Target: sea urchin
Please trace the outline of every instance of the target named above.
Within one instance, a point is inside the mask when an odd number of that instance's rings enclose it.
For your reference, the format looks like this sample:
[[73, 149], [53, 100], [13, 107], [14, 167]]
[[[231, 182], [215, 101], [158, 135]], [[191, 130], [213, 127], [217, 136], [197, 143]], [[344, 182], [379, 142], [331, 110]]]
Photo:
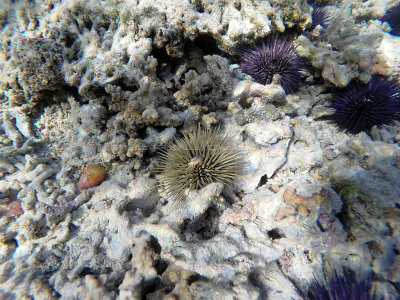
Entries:
[[218, 182], [227, 185], [231, 184], [237, 176], [241, 173], [243, 166], [242, 157], [240, 151], [236, 150], [227, 135], [223, 135], [219, 129], [215, 129], [203, 128], [199, 126], [193, 133], [184, 133], [182, 138], [174, 140], [165, 150], [161, 151], [160, 166], [158, 170], [160, 173], [160, 186], [167, 197], [172, 200], [180, 200], [184, 199], [186, 191], [190, 191], [199, 190], [209, 184], [214, 182]]
[[368, 131], [375, 125], [384, 125], [393, 124], [393, 121], [400, 121], [400, 84], [395, 80], [390, 81], [381, 77], [374, 77], [366, 84], [359, 82], [354, 82], [333, 97], [332, 103], [329, 107], [336, 110], [331, 117], [332, 121], [338, 126], [339, 130], [349, 133], [356, 134], [362, 131]]
[[297, 55], [296, 48], [288, 38], [276, 38], [273, 40], [269, 40], [263, 43], [262, 46], [257, 48], [244, 50], [241, 54], [241, 70], [245, 73], [253, 77], [255, 81], [261, 84], [272, 84], [273, 76], [277, 74], [281, 76], [281, 85], [287, 94], [292, 93], [299, 87], [300, 83], [302, 69], [304, 68], [302, 59]]
[[314, 8], [312, 12], [312, 21], [311, 30], [314, 30], [319, 24], [322, 28], [326, 29], [328, 24], [329, 18], [330, 20], [330, 15], [328, 14], [324, 8], [322, 8], [316, 7], [318, 8]]
[[304, 299], [309, 300], [376, 300], [381, 299], [375, 292], [372, 287], [371, 278], [365, 274], [357, 275], [349, 269], [343, 268], [344, 269], [339, 271], [335, 270], [332, 276], [328, 276], [322, 281], [318, 280], [314, 277], [313, 281], [309, 287], [308, 292], [298, 291], [298, 292]]

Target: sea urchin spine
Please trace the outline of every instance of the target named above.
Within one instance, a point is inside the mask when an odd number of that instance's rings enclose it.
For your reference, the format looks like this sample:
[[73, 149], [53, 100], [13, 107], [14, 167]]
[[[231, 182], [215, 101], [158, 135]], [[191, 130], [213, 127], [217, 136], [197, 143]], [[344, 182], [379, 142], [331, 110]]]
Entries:
[[343, 267], [342, 270], [335, 270], [331, 276], [325, 276], [325, 280], [318, 280], [315, 276], [309, 287], [308, 292], [298, 290], [299, 295], [306, 300], [376, 300], [384, 300], [376, 294], [372, 286], [371, 277], [366, 274], [356, 274], [351, 270]]
[[158, 170], [160, 173], [160, 186], [167, 197], [172, 200], [180, 200], [184, 199], [186, 191], [190, 191], [199, 190], [209, 184], [215, 182], [219, 182], [226, 186], [232, 183], [237, 176], [241, 173], [243, 166], [241, 153], [233, 146], [229, 138], [221, 133], [219, 129], [213, 129], [203, 128], [199, 126], [193, 133], [184, 133], [182, 139], [177, 139], [168, 146], [166, 150], [161, 151], [160, 166]]
[[393, 124], [393, 121], [400, 121], [400, 85], [396, 80], [388, 81], [387, 79], [379, 77], [373, 77], [368, 84], [358, 82], [354, 82], [333, 97], [330, 107], [336, 110], [331, 117], [332, 121], [338, 126], [339, 130], [349, 133], [356, 134], [362, 131], [368, 131], [375, 125], [384, 125]]
[[326, 29], [328, 24], [329, 18], [330, 20], [330, 15], [328, 14], [324, 8], [318, 8], [320, 7], [313, 9], [312, 14], [312, 21], [311, 30], [314, 30], [319, 24], [322, 28]]
[[271, 84], [274, 76], [277, 74], [281, 76], [281, 85], [287, 94], [292, 93], [299, 88], [301, 77], [301, 73], [304, 67], [302, 58], [299, 57], [296, 51], [296, 48], [288, 38], [274, 38], [276, 39], [264, 42], [261, 47], [244, 50], [241, 55], [241, 68], [243, 72], [253, 77], [255, 81], [261, 84]]

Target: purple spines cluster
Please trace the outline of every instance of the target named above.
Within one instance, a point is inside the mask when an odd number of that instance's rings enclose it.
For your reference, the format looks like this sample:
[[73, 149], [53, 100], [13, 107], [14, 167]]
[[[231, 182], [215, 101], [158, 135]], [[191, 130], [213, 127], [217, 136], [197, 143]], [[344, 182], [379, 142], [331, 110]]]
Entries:
[[288, 38], [276, 38], [274, 39], [263, 42], [261, 47], [244, 50], [241, 54], [241, 70], [252, 77], [257, 82], [261, 84], [271, 84], [274, 76], [277, 74], [281, 76], [281, 85], [287, 94], [292, 93], [298, 89], [301, 81], [301, 73], [304, 68], [303, 60], [297, 55], [296, 48]]
[[398, 5], [393, 7], [387, 11], [385, 15], [381, 18], [381, 20], [389, 23], [391, 27], [391, 32], [393, 35], [400, 36], [400, 4]]
[[389, 125], [396, 121], [400, 121], [400, 84], [395, 80], [390, 81], [381, 77], [373, 77], [367, 84], [359, 82], [353, 82], [343, 90], [333, 96], [332, 103], [329, 107], [336, 110], [331, 117], [332, 121], [338, 126], [339, 130], [344, 131], [347, 133], [356, 134], [362, 131], [368, 131], [375, 125]]
[[300, 296], [308, 300], [348, 300], [381, 300], [382, 298], [377, 295], [373, 289], [370, 276], [357, 274], [347, 269], [339, 271], [335, 270], [332, 276], [325, 280], [319, 280], [314, 277], [313, 281], [309, 287], [308, 292], [299, 291]]
[[327, 11], [323, 8], [316, 7], [318, 8], [314, 8], [312, 12], [312, 21], [311, 30], [314, 30], [319, 24], [322, 28], [326, 29], [327, 28], [330, 17], [330, 15], [326, 12]]

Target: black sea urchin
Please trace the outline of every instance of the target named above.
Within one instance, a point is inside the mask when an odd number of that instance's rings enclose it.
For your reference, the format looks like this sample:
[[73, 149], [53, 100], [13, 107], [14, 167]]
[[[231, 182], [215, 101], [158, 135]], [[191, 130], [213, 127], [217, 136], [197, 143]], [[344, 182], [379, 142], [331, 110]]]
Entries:
[[320, 7], [313, 9], [312, 14], [312, 21], [311, 30], [313, 30], [319, 25], [326, 30], [330, 16], [326, 11], [324, 8], [318, 8]]
[[358, 82], [354, 82], [333, 97], [332, 103], [329, 107], [335, 109], [334, 113], [331, 117], [332, 121], [338, 126], [339, 130], [349, 133], [356, 134], [362, 131], [368, 131], [375, 125], [382, 125], [393, 124], [393, 121], [400, 121], [400, 85], [396, 80], [388, 81], [387, 79], [379, 77], [373, 77], [368, 84]]
[[387, 11], [385, 15], [381, 18], [381, 20], [389, 23], [391, 27], [391, 32], [393, 35], [400, 36], [400, 4], [398, 5], [393, 7]]
[[276, 39], [267, 41], [262, 44], [262, 46], [254, 49], [248, 49], [242, 52], [241, 57], [242, 61], [241, 68], [243, 72], [253, 77], [255, 81], [261, 84], [271, 84], [272, 82], [273, 76], [277, 74], [281, 76], [281, 85], [286, 93], [292, 93], [299, 87], [301, 78], [301, 71], [304, 69], [303, 60], [297, 55], [296, 48], [288, 38], [277, 38]]
[[193, 133], [184, 134], [182, 139], [177, 139], [168, 146], [166, 150], [161, 151], [160, 166], [158, 169], [161, 174], [159, 182], [168, 199], [177, 200], [184, 199], [186, 190], [190, 191], [199, 190], [209, 184], [214, 182], [218, 182], [224, 185], [230, 185], [242, 170], [244, 165], [242, 161], [241, 153], [236, 149], [227, 136], [222, 134], [219, 129], [213, 129], [203, 128], [199, 126]]
[[380, 299], [375, 293], [372, 288], [371, 278], [365, 274], [361, 275], [357, 275], [352, 271], [348, 269], [344, 269], [339, 272], [335, 270], [332, 276], [322, 282], [316, 279], [315, 276], [310, 286], [307, 293], [301, 291], [297, 291], [304, 299], [309, 300], [376, 300]]

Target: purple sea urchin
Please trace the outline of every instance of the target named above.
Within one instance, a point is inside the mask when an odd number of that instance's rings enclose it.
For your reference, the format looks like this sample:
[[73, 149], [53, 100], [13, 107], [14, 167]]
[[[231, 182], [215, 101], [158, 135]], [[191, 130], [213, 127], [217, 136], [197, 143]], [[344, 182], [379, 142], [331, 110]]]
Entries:
[[298, 292], [303, 299], [322, 300], [376, 300], [380, 299], [373, 290], [371, 281], [369, 276], [363, 275], [357, 275], [352, 271], [348, 269], [344, 269], [339, 272], [336, 269], [331, 277], [322, 282], [314, 278], [307, 292], [299, 291]]
[[400, 36], [400, 5], [397, 5], [388, 10], [385, 15], [381, 18], [382, 21], [387, 22], [390, 24], [392, 30], [391, 31], [392, 34], [398, 36]]
[[319, 25], [326, 30], [330, 16], [326, 11], [324, 8], [320, 8], [318, 7], [312, 10], [312, 21], [311, 30], [313, 30]]
[[271, 84], [272, 82], [273, 76], [277, 74], [281, 76], [281, 84], [286, 93], [292, 93], [299, 87], [301, 78], [301, 71], [304, 69], [303, 60], [297, 55], [296, 48], [288, 38], [275, 38], [274, 40], [270, 40], [263, 43], [262, 46], [254, 49], [248, 49], [242, 52], [241, 57], [242, 61], [241, 68], [243, 72], [253, 77], [255, 81], [261, 84]]
[[161, 151], [160, 166], [158, 170], [160, 173], [160, 186], [168, 198], [174, 201], [184, 199], [186, 191], [199, 190], [209, 184], [214, 182], [218, 182], [227, 185], [231, 184], [234, 180], [241, 172], [244, 166], [241, 154], [234, 146], [226, 135], [221, 134], [219, 129], [200, 128], [200, 126], [192, 133], [185, 133], [181, 139], [177, 139], [168, 146], [166, 150]]
[[384, 125], [393, 124], [393, 121], [400, 121], [400, 85], [396, 80], [388, 81], [387, 79], [379, 77], [374, 77], [366, 84], [359, 82], [354, 82], [333, 97], [332, 103], [329, 107], [336, 110], [331, 117], [332, 121], [338, 126], [339, 130], [349, 133], [356, 134], [362, 131], [368, 131], [375, 125]]

